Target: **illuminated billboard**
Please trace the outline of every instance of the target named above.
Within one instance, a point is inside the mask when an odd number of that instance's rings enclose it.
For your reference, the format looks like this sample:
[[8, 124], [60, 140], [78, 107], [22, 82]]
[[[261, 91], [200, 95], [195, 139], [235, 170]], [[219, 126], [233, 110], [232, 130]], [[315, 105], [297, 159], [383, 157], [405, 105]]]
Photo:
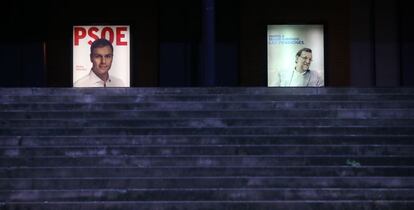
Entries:
[[95, 25], [93, 26], [73, 26], [73, 87], [130, 87], [130, 27], [127, 25]]
[[267, 47], [268, 82], [268, 87], [320, 87], [325, 85], [324, 78], [324, 30], [323, 25], [268, 25], [267, 30]]

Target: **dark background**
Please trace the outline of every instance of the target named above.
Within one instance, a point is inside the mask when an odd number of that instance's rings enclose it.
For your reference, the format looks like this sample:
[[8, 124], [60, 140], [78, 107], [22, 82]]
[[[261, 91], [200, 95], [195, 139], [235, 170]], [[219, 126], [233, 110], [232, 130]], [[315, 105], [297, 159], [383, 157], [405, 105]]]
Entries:
[[[203, 13], [203, 0], [141, 0], [136, 2], [112, 1], [10, 1], [2, 1], [0, 55], [1, 68], [0, 87], [72, 87], [72, 25], [107, 24], [131, 24], [131, 87], [182, 86], [206, 86], [202, 65]], [[266, 25], [271, 24], [323, 24], [325, 28], [326, 86], [385, 87], [414, 86], [414, 65], [411, 59], [414, 58], [412, 16], [408, 1], [394, 1], [390, 0], [378, 1], [370, 0], [366, 1], [354, 0], [326, 1], [319, 0], [309, 1], [302, 0], [290, 1], [262, 0], [215, 0], [215, 63], [214, 82], [213, 86], [267, 86], [267, 64]]]

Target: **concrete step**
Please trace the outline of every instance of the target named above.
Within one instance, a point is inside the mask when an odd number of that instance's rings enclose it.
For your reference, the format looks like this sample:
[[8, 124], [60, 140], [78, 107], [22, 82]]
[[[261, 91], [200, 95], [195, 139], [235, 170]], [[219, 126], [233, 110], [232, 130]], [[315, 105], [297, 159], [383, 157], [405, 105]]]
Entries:
[[279, 201], [274, 201], [193, 201], [121, 201], [114, 201], [110, 202], [96, 201], [88, 202], [84, 201], [68, 202], [51, 202], [47, 201], [39, 202], [14, 202], [0, 203], [0, 207], [4, 207], [6, 209], [15, 210], [19, 209], [44, 210], [69, 209], [84, 210], [134, 210], [138, 209], [143, 210], [171, 210], [175, 209], [186, 210], [208, 210], [215, 209], [238, 210], [267, 210], [272, 209], [295, 210], [341, 210], [345, 209], [362, 210], [372, 209], [379, 210], [392, 210], [396, 209], [401, 210], [411, 210], [414, 205], [414, 201], [408, 200], [337, 200], [333, 201], [329, 200], [304, 200], [300, 201], [296, 200], [292, 201], [287, 200]]
[[214, 156], [218, 155], [227, 156], [242, 156], [257, 155], [286, 156], [332, 156], [395, 156], [414, 157], [414, 145], [201, 145], [179, 145], [157, 146], [140, 146], [102, 146], [98, 147], [94, 146], [90, 147], [83, 146], [63, 147], [4, 147], [0, 148], [0, 155], [4, 157], [25, 157], [48, 156], [62, 156], [71, 157], [94, 156], [119, 156], [140, 155], [163, 156], [186, 156], [190, 155], [197, 156]]
[[137, 178], [131, 177], [107, 178], [94, 177], [78, 178], [18, 178], [0, 179], [0, 188], [11, 190], [50, 190], [105, 189], [184, 189], [190, 188], [209, 189], [219, 188], [223, 189], [246, 188], [252, 189], [261, 188], [340, 188], [344, 189], [361, 188], [365, 188], [369, 189], [376, 188], [414, 188], [414, 177], [297, 177], [253, 177], [173, 177], [169, 178], [151, 177], [141, 177]]
[[317, 126], [288, 126], [282, 127], [278, 126], [258, 127], [249, 126], [243, 127], [221, 127], [193, 128], [189, 127], [179, 128], [167, 128], [163, 127], [157, 128], [156, 127], [150, 128], [120, 127], [115, 128], [111, 127], [103, 127], [97, 128], [93, 127], [75, 128], [69, 128], [61, 127], [52, 129], [43, 127], [39, 128], [0, 128], [0, 135], [3, 136], [102, 136], [109, 135], [113, 136], [140, 135], [268, 135], [272, 136], [277, 135], [358, 135], [410, 135], [414, 136], [414, 126], [409, 125], [404, 127], [377, 127], [345, 126], [341, 127], [323, 126], [315, 127]]
[[378, 87], [372, 88], [366, 88], [338, 87], [332, 88], [328, 87], [318, 88], [297, 88], [293, 87], [281, 88], [257, 87], [199, 87], [201, 88], [193, 87], [182, 87], [178, 88], [168, 87], [164, 88], [158, 87], [153, 88], [149, 87], [141, 87], [139, 88], [108, 88], [104, 89], [98, 88], [0, 88], [0, 95], [17, 95], [21, 96], [32, 95], [45, 95], [54, 96], [71, 95], [69, 96], [78, 95], [141, 95], [146, 94], [150, 95], [177, 94], [258, 94], [283, 95], [300, 95], [343, 94], [347, 95], [358, 94], [391, 94], [395, 95], [404, 94], [414, 94], [414, 88], [410, 88], [406, 87], [402, 88], [394, 88], [390, 87], [382, 88]]
[[169, 209], [267, 209], [316, 209], [320, 210], [351, 209], [414, 209], [414, 171], [414, 89], [406, 88], [126, 88], [101, 89], [97, 88], [28, 88], [0, 89], [0, 209], [75, 209], [79, 210], [104, 209]]
[[51, 128], [57, 128], [62, 127], [69, 128], [80, 128], [89, 127], [100, 128], [104, 127], [121, 128], [125, 127], [144, 128], [151, 128], [155, 127], [166, 128], [175, 128], [186, 127], [197, 128], [220, 127], [244, 127], [248, 126], [255, 127], [274, 127], [305, 126], [328, 127], [349, 127], [353, 126], [368, 127], [404, 127], [414, 124], [414, 119], [397, 119], [389, 120], [367, 119], [321, 119], [317, 118], [297, 119], [262, 119], [258, 118], [244, 119], [201, 118], [162, 119], [158, 118], [134, 119], [114, 119], [108, 118], [106, 119], [92, 119], [88, 120], [84, 119], [20, 119], [0, 120], [0, 124], [4, 128]]
[[307, 156], [298, 154], [290, 155], [259, 155], [255, 156], [251, 155], [219, 155], [215, 156], [197, 155], [180, 155], [176, 156], [168, 155], [163, 156], [129, 155], [120, 154], [115, 156], [110, 155], [104, 156], [92, 156], [84, 156], [80, 155], [76, 157], [54, 156], [34, 156], [12, 157], [8, 158], [4, 156], [0, 157], [0, 166], [5, 167], [58, 167], [62, 166], [73, 167], [114, 167], [118, 166], [127, 167], [165, 167], [170, 166], [175, 167], [179, 166], [184, 167], [232, 167], [239, 166], [252, 167], [256, 166], [260, 167], [273, 166], [353, 166], [357, 167], [372, 166], [414, 166], [414, 155], [409, 157], [399, 154], [400, 156], [389, 155], [373, 156], [363, 156], [329, 155]]
[[409, 177], [414, 176], [414, 166], [367, 166], [363, 167], [341, 166], [285, 166], [279, 167], [275, 166], [257, 167], [186, 167], [144, 167], [68, 167], [64, 166], [60, 167], [20, 167], [0, 167], [0, 177], [5, 178], [63, 178], [86, 177], [165, 177], [200, 177], [223, 176], [265, 176], [269, 177], [280, 176], [307, 176], [311, 177], [328, 176], [338, 176], [342, 177], [355, 176], [402, 176]]
[[414, 144], [412, 135], [397, 135], [391, 136], [375, 135], [351, 135], [343, 136], [333, 135], [311, 136], [306, 134], [298, 135], [279, 135], [274, 136], [264, 135], [246, 136], [248, 135], [202, 135], [204, 136], [196, 135], [139, 135], [121, 136], [117, 135], [111, 136], [47, 136], [0, 136], [0, 146], [78, 146], [82, 147], [97, 146], [114, 146], [119, 145], [123, 146], [144, 145], [187, 145], [191, 144], [204, 145], [245, 145], [278, 144], [322, 145], [345, 145], [360, 144], [367, 145], [371, 144], [388, 145], [410, 145]]
[[109, 102], [137, 103], [154, 102], [243, 102], [252, 101], [256, 102], [273, 101], [311, 101], [315, 102], [322, 101], [341, 101], [339, 100], [353, 101], [414, 101], [414, 93], [408, 94], [352, 94], [348, 95], [342, 94], [332, 94], [310, 95], [304, 94], [298, 95], [286, 94], [288, 95], [238, 94], [201, 94], [195, 93], [193, 94], [172, 94], [154, 95], [150, 94], [132, 95], [99, 95], [57, 95], [53, 96], [45, 95], [29, 95], [25, 96], [19, 95], [0, 95], [0, 101], [7, 103], [30, 103], [34, 102], [39, 103], [61, 102], [63, 101], [67, 102], [84, 103]]
[[271, 119], [277, 119], [281, 120], [290, 118], [297, 119], [315, 118], [324, 119], [330, 119], [334, 118], [343, 119], [378, 119], [382, 120], [403, 119], [414, 119], [414, 112], [410, 109], [354, 109], [340, 110], [304, 109], [298, 110], [291, 109], [287, 110], [276, 110], [244, 111], [158, 111], [88, 111], [0, 111], [0, 118], [4, 120], [19, 119], [109, 119], [129, 119], [152, 118], [170, 118], [174, 119], [187, 118], [219, 118], [242, 119], [256, 118]]
[[255, 189], [245, 188], [225, 189], [219, 188], [211, 189], [187, 188], [185, 189], [181, 188], [177, 189], [173, 188], [169, 189], [138, 189], [129, 188], [125, 189], [98, 189], [58, 190], [0, 190], [0, 199], [9, 202], [20, 202], [24, 201], [28, 202], [39, 201], [126, 201], [130, 200], [135, 201], [241, 201], [245, 200], [249, 201], [302, 200], [414, 200], [414, 189], [398, 188], [389, 189], [379, 188], [369, 188], [371, 189], [359, 188], [346, 189], [340, 188], [303, 188], [299, 189], [295, 188], [253, 188]]
[[6, 103], [0, 104], [0, 110], [7, 111], [20, 111], [41, 110], [60, 111], [58, 110], [69, 111], [87, 111], [126, 110], [130, 111], [135, 110], [177, 110], [197, 111], [202, 110], [206, 111], [239, 110], [261, 110], [284, 109], [414, 109], [414, 101], [348, 101], [344, 100], [340, 101], [320, 101], [316, 104], [315, 101], [296, 101], [268, 101], [224, 102], [180, 102], [148, 102], [134, 103], [110, 102], [103, 103], [99, 102], [90, 103], [64, 102], [60, 101], [53, 103], [54, 102], [40, 103], [28, 103], [24, 101], [21, 103]]

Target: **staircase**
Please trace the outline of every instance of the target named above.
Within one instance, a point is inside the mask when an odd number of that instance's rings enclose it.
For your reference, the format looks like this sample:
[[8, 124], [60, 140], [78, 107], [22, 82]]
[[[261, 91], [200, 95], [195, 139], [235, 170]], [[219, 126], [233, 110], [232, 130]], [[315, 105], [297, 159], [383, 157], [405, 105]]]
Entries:
[[0, 209], [15, 210], [68, 210], [133, 210], [211, 210], [227, 209], [236, 210], [282, 210], [405, 209], [414, 209], [414, 89], [400, 88], [217, 88], [125, 88], [100, 89], [44, 88], [2, 88], [0, 92]]

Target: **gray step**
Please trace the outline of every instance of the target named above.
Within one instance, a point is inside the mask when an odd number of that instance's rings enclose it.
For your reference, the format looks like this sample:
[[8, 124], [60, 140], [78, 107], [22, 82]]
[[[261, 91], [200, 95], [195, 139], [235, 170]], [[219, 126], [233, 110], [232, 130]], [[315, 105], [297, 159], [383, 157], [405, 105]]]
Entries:
[[303, 201], [268, 201], [264, 202], [250, 201], [214, 201], [216, 202], [208, 201], [154, 201], [142, 202], [136, 201], [94, 202], [26, 202], [0, 203], [0, 207], [3, 207], [8, 210], [22, 210], [24, 209], [39, 210], [74, 209], [79, 210], [134, 210], [138, 209], [143, 210], [174, 210], [178, 209], [183, 210], [208, 210], [215, 209], [238, 210], [267, 210], [272, 209], [295, 210], [342, 210], [346, 209], [361, 210], [373, 209], [378, 210], [412, 210], [414, 205], [414, 201], [406, 200], [395, 200], [391, 201], [377, 200], [337, 200], [333, 201], [327, 200], [307, 200]]
[[337, 101], [341, 100], [352, 101], [370, 101], [374, 100], [381, 101], [410, 101], [414, 100], [414, 94], [353, 94], [349, 95], [341, 94], [301, 95], [272, 95], [250, 94], [227, 94], [205, 95], [196, 93], [192, 95], [174, 94], [152, 95], [146, 94], [130, 96], [112, 94], [114, 95], [74, 95], [68, 96], [64, 95], [62, 96], [30, 95], [26, 96], [16, 95], [4, 95], [0, 96], [0, 101], [7, 103], [26, 103], [37, 102], [37, 103], [70, 101], [71, 102], [81, 103], [112, 102], [134, 103], [153, 102], [203, 102], [226, 102], [267, 101], [311, 101], [315, 102], [322, 101]]
[[389, 87], [383, 88], [378, 87], [372, 88], [333, 87], [313, 88], [297, 88], [293, 87], [281, 88], [257, 87], [205, 87], [199, 88], [185, 87], [177, 88], [169, 87], [165, 88], [159, 87], [152, 88], [148, 87], [141, 87], [139, 88], [108, 88], [104, 89], [100, 88], [0, 88], [0, 95], [18, 95], [22, 96], [29, 95], [47, 95], [51, 96], [72, 95], [111, 95], [115, 94], [128, 95], [138, 95], [147, 94], [151, 95], [166, 94], [247, 94], [260, 94], [283, 95], [301, 95], [340, 94], [414, 94], [414, 88], [410, 88], [406, 87], [402, 88], [393, 88]]
[[341, 188], [345, 189], [360, 188], [414, 188], [414, 177], [174, 177], [170, 178], [148, 177], [142, 177], [138, 178], [130, 177], [108, 178], [92, 177], [90, 178], [36, 178], [38, 179], [26, 178], [19, 179], [15, 178], [5, 179], [0, 179], [0, 188], [11, 190], [28, 190], [32, 189], [36, 190], [59, 189], [65, 190], [74, 189], [124, 189], [135, 188], [144, 189], [199, 188], [205, 189], [218, 188], [226, 189], [239, 188], [248, 188], [252, 189], [261, 188]]
[[261, 135], [250, 136], [238, 135], [226, 136], [228, 135], [190, 135], [186, 136], [180, 135], [153, 135], [149, 136], [145, 135], [119, 136], [41, 136], [0, 136], [0, 146], [86, 146], [112, 146], [119, 145], [123, 146], [144, 145], [186, 145], [190, 144], [207, 145], [238, 145], [283, 144], [319, 145], [327, 145], [331, 144], [336, 145], [364, 144], [397, 145], [413, 145], [413, 137], [409, 135], [399, 135], [391, 136], [375, 135], [353, 136], [340, 136], [334, 135], [312, 136], [303, 134], [301, 135], [279, 135], [275, 136]]
[[129, 188], [125, 189], [101, 189], [57, 190], [0, 190], [0, 199], [9, 202], [13, 202], [24, 201], [28, 202], [35, 201], [126, 201], [130, 200], [137, 201], [242, 201], [246, 200], [251, 201], [300, 200], [414, 200], [414, 189], [396, 188], [393, 189], [375, 188], [366, 189], [362, 188], [344, 189], [340, 188], [304, 188], [300, 189], [294, 188], [257, 188], [251, 189], [247, 188], [225, 189], [218, 188], [214, 189], [191, 188], [185, 189], [138, 189]]
[[252, 167], [256, 166], [260, 167], [273, 166], [362, 166], [414, 166], [414, 154], [410, 157], [403, 156], [403, 154], [398, 154], [402, 156], [346, 156], [332, 155], [304, 156], [299, 154], [295, 154], [290, 156], [275, 155], [267, 156], [263, 155], [253, 156], [249, 155], [237, 156], [228, 155], [222, 156], [204, 156], [190, 155], [186, 156], [182, 155], [176, 156], [155, 156], [123, 155], [121, 154], [116, 156], [106, 155], [108, 156], [85, 156], [73, 157], [51, 156], [29, 156], [10, 158], [4, 156], [0, 157], [0, 166], [5, 167], [57, 167], [61, 166], [74, 167], [109, 167], [113, 166], [132, 167], [154, 167], [177, 166], [200, 167], [207, 166], [212, 167], [239, 166]]
[[0, 104], [0, 110], [7, 111], [16, 111], [45, 110], [56, 111], [60, 110], [69, 111], [79, 111], [86, 110], [91, 111], [114, 110], [186, 110], [191, 111], [203, 110], [207, 111], [222, 110], [258, 110], [281, 109], [366, 109], [370, 108], [375, 109], [414, 109], [414, 101], [317, 101], [279, 101], [269, 102], [265, 101], [258, 102], [254, 101], [238, 102], [158, 102], [130, 103], [115, 102], [99, 103], [90, 103], [64, 102], [60, 101], [55, 103], [28, 103], [24, 101], [21, 103], [6, 103]]
[[362, 167], [340, 166], [291, 166], [275, 167], [271, 166], [263, 167], [153, 167], [149, 168], [143, 167], [64, 167], [0, 167], [0, 177], [5, 178], [53, 178], [90, 177], [193, 177], [230, 176], [266, 176], [270, 177], [279, 176], [339, 176], [343, 177], [352, 176], [414, 176], [414, 166], [368, 166]]
[[130, 135], [305, 135], [363, 135], [414, 135], [414, 126], [409, 126], [403, 127], [378, 127], [342, 126], [344, 127], [321, 126], [317, 127], [313, 126], [293, 126], [279, 127], [281, 126], [257, 127], [250, 126], [242, 127], [225, 127], [189, 128], [167, 128], [163, 127], [159, 128], [143, 128], [127, 127], [117, 128], [109, 127], [105, 128], [103, 127], [97, 128], [93, 127], [77, 128], [67, 128], [61, 127], [52, 129], [43, 127], [39, 128], [0, 128], [0, 135], [5, 136], [45, 136], [49, 135], [54, 136], [94, 136], [117, 135], [121, 136]]
[[278, 156], [300, 156], [304, 155], [311, 156], [385, 156], [397, 156], [414, 157], [414, 145], [202, 145], [171, 145], [167, 146], [114, 146], [88, 147], [84, 146], [62, 147], [4, 147], [0, 148], [0, 155], [4, 157], [24, 157], [47, 156], [62, 156], [71, 157], [94, 156], [111, 156], [134, 155], [171, 156], [189, 155], [198, 156], [212, 156], [216, 155], [229, 156], [233, 155], [244, 156], [253, 155], [257, 156], [259, 155], [263, 156], [267, 155]]
[[348, 126], [393, 127], [405, 126], [414, 124], [414, 119], [399, 119], [389, 120], [367, 119], [326, 119], [312, 118], [297, 120], [299, 119], [257, 119], [253, 118], [249, 119], [232, 119], [210, 118], [201, 118], [171, 119], [150, 118], [142, 119], [114, 119], [108, 118], [106, 119], [35, 119], [31, 120], [23, 119], [0, 120], [0, 125], [4, 128], [30, 128], [28, 127], [37, 128], [45, 127], [50, 128], [69, 127], [74, 128], [93, 127], [97, 128], [102, 127], [111, 127], [115, 128], [130, 127], [138, 128], [167, 127], [193, 127], [197, 128], [218, 127], [236, 127], [249, 126], [256, 127], [275, 126], [279, 127], [294, 126], [324, 126], [339, 127]]
[[203, 88], [113, 88], [109, 89], [87, 88], [30, 88], [0, 89], [0, 209], [74, 209], [79, 210], [90, 209], [159, 209], [250, 209], [316, 209], [320, 210], [351, 209], [414, 209], [414, 172], [414, 88]]
[[289, 118], [302, 119], [311, 118], [330, 119], [334, 118], [343, 119], [384, 119], [388, 120], [395, 119], [414, 119], [414, 112], [410, 109], [346, 109], [339, 110], [305, 109], [298, 110], [291, 109], [287, 110], [236, 111], [153, 111], [70, 111], [0, 111], [0, 118], [4, 120], [15, 119], [109, 119], [129, 119], [152, 118], [171, 118], [175, 119], [186, 118], [220, 118], [243, 119], [255, 118], [274, 119], [279, 119], [281, 120]]

